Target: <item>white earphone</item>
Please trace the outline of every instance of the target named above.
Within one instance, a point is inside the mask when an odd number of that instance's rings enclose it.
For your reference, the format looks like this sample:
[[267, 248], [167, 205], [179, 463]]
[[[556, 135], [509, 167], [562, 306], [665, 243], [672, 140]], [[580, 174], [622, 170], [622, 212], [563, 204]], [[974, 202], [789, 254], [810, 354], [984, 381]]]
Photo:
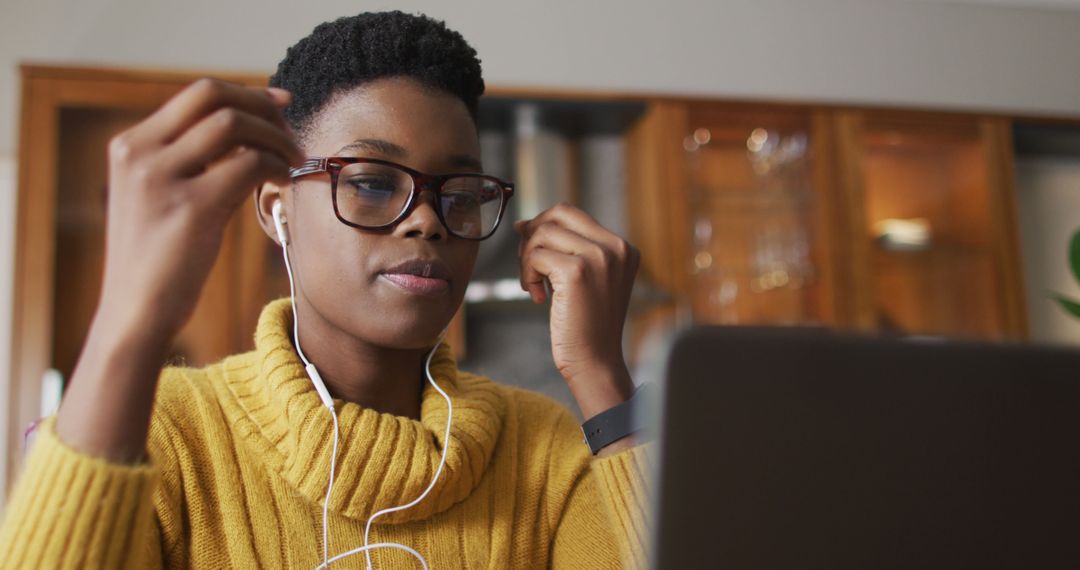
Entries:
[[[304, 363], [307, 372], [324, 406], [334, 412], [334, 406], [333, 401], [322, 379], [314, 365], [307, 359], [300, 346], [298, 331], [298, 321], [296, 314], [295, 300], [292, 300], [294, 316], [293, 322], [294, 328], [294, 338], [299, 356]], [[295, 297], [295, 291], [291, 266], [288, 253], [288, 233], [285, 227], [286, 222], [282, 213], [281, 201], [277, 200], [272, 207], [272, 214], [277, 234], [282, 246], [284, 259], [290, 283], [290, 295]]]
[[377, 518], [383, 515], [411, 508], [423, 500], [434, 487], [445, 466], [446, 454], [450, 444], [450, 433], [453, 409], [450, 397], [435, 381], [430, 372], [431, 361], [442, 339], [442, 335], [428, 355], [425, 363], [425, 373], [428, 380], [446, 401], [448, 408], [447, 421], [444, 438], [444, 443], [438, 467], [428, 487], [415, 499], [407, 504], [378, 511], [369, 518], [365, 526], [364, 545], [329, 558], [328, 545], [329, 532], [328, 519], [328, 506], [333, 487], [339, 436], [338, 419], [332, 398], [316, 368], [308, 359], [301, 348], [295, 298], [295, 284], [288, 251], [289, 238], [283, 214], [281, 200], [276, 200], [272, 207], [272, 216], [278, 238], [281, 245], [290, 287], [290, 295], [293, 313], [293, 339], [298, 354], [312, 383], [322, 402], [331, 414], [334, 430], [329, 480], [323, 507], [323, 562], [315, 570], [328, 568], [330, 563], [362, 552], [366, 555], [367, 570], [372, 568], [370, 552], [375, 549], [386, 548], [402, 550], [414, 556], [425, 570], [429, 568], [425, 559], [415, 550], [405, 545], [394, 542], [369, 544], [369, 536], [372, 523]]
[[288, 244], [288, 235], [284, 225], [286, 223], [282, 214], [282, 205], [280, 199], [274, 202], [272, 209], [272, 215], [278, 238], [281, 245], [284, 246]]

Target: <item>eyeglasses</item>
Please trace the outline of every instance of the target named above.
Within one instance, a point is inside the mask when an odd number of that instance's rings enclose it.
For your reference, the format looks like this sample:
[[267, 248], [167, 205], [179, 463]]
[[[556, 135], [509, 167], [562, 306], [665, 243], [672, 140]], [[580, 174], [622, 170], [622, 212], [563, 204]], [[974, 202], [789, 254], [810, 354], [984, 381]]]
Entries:
[[473, 173], [438, 175], [425, 174], [396, 163], [379, 159], [348, 157], [312, 157], [299, 167], [290, 169], [290, 178], [295, 179], [322, 172], [329, 172], [333, 206], [337, 218], [346, 225], [369, 230], [386, 229], [405, 219], [419, 202], [419, 194], [427, 188], [435, 195], [435, 210], [443, 226], [455, 237], [472, 240], [482, 240], [491, 236], [499, 224], [508, 201], [514, 190], [513, 184], [488, 175]]

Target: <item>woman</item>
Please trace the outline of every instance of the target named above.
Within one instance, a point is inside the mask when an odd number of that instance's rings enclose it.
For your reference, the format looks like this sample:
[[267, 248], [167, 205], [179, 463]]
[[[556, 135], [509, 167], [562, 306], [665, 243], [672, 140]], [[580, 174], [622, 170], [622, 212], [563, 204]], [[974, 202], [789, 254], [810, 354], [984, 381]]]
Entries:
[[[329, 563], [330, 567], [434, 568], [616, 567], [643, 562], [645, 452], [630, 434], [592, 456], [572, 415], [553, 401], [458, 370], [440, 335], [461, 303], [481, 239], [493, 231], [510, 185], [489, 177], [459, 175], [482, 171], [475, 113], [484, 86], [474, 49], [440, 22], [395, 12], [367, 14], [326, 23], [289, 50], [265, 91], [203, 80], [186, 89], [143, 122], [111, 141], [106, 270], [99, 308], [57, 418], [44, 423], [13, 496], [0, 535], [0, 568], [85, 567], [310, 568]], [[614, 409], [633, 393], [619, 343], [638, 254], [578, 209], [562, 205], [518, 225], [522, 284], [537, 303], [546, 302], [550, 283], [552, 355], [586, 418]], [[190, 315], [221, 242], [224, 225], [255, 187], [259, 223], [287, 256], [295, 294], [265, 307], [256, 330], [256, 350], [201, 369], [158, 368], [171, 340]]]

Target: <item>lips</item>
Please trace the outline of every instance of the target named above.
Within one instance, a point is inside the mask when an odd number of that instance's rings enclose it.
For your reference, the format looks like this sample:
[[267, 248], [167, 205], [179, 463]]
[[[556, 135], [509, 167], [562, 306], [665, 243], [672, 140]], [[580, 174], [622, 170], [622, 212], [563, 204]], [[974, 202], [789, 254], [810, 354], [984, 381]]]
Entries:
[[380, 276], [398, 288], [408, 293], [429, 296], [437, 296], [443, 294], [449, 290], [450, 273], [445, 264], [438, 260], [412, 259], [394, 266], [381, 272]]

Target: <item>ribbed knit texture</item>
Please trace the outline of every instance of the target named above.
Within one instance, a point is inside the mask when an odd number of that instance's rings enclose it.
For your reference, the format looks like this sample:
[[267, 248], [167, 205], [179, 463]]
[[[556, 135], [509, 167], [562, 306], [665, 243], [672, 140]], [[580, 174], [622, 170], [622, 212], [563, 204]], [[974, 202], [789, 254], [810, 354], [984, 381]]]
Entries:
[[[14, 491], [0, 533], [0, 568], [315, 568], [322, 560], [321, 508], [329, 472], [332, 424], [290, 343], [291, 312], [287, 299], [266, 306], [256, 332], [256, 350], [202, 369], [167, 368], [161, 375], [148, 445], [149, 465], [119, 466], [76, 452], [57, 438], [51, 421], [45, 422]], [[615, 568], [645, 565], [647, 452], [641, 446], [598, 461], [590, 456], [574, 416], [549, 398], [457, 370], [448, 347], [438, 349], [432, 368], [435, 379], [453, 400], [454, 412], [446, 466], [433, 492], [415, 508], [376, 519], [370, 542], [400, 542], [421, 551], [432, 568]], [[336, 400], [341, 434], [334, 491], [330, 501], [330, 555], [361, 546], [365, 520], [377, 510], [410, 502], [430, 483], [442, 449], [447, 409], [442, 396], [425, 384], [419, 422]], [[378, 550], [372, 555], [376, 568], [419, 568], [414, 558], [397, 550]], [[333, 564], [334, 568], [363, 568], [363, 554]]]

